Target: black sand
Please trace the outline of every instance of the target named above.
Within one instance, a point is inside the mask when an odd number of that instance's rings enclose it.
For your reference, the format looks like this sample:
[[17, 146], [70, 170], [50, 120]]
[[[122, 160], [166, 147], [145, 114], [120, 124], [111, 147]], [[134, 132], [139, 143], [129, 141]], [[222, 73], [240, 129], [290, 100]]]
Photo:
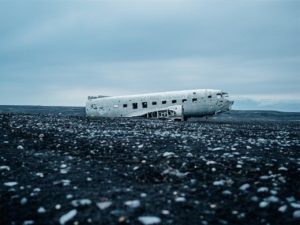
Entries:
[[65, 222], [69, 224], [147, 224], [141, 216], [152, 216], [148, 222], [159, 222], [159, 224], [300, 224], [300, 127], [297, 121], [278, 122], [204, 121], [173, 122], [136, 119], [109, 119], [89, 120], [82, 116], [66, 116], [54, 114], [37, 114], [1, 113], [0, 121], [0, 224], [57, 224]]

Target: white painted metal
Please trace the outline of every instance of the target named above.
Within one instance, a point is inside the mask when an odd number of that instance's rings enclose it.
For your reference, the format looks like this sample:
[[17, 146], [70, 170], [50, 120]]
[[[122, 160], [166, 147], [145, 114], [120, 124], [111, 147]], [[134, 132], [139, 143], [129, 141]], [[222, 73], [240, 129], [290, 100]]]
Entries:
[[111, 97], [101, 96], [89, 96], [86, 105], [86, 115], [89, 117], [135, 117], [158, 118], [179, 118], [198, 117], [212, 115], [230, 110], [233, 103], [228, 97], [228, 94], [220, 90], [204, 89], [198, 89], [194, 90], [180, 91], [132, 95]]

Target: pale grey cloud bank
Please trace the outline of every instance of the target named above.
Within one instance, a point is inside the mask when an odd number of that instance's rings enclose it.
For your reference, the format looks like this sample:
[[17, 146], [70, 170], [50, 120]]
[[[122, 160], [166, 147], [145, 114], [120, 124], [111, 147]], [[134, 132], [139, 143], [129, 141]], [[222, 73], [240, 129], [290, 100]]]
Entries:
[[228, 90], [236, 101], [235, 109], [269, 109], [300, 112], [300, 0], [218, 1], [166, 0], [138, 1], [30, 1], [0, 1], [0, 104], [80, 105], [84, 104], [87, 95], [101, 94], [112, 95], [140, 93], [156, 91], [189, 89], [196, 88], [212, 88]]

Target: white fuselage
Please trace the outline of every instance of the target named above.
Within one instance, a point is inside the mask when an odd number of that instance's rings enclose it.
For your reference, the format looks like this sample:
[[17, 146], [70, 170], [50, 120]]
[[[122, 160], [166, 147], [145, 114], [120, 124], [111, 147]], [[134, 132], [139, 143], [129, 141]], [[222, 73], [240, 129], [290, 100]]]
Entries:
[[[133, 95], [110, 97], [101, 96], [97, 97], [89, 97], [89, 98], [86, 104], [86, 113], [88, 117], [150, 117], [150, 115], [158, 115], [157, 112], [161, 115], [165, 115], [166, 118], [171, 112], [176, 115], [184, 118], [193, 117], [199, 117], [208, 115], [212, 115], [230, 110], [230, 106], [234, 103], [228, 99], [228, 94], [221, 91], [222, 90], [202, 89], [197, 89], [195, 90], [180, 91]], [[161, 113], [165, 111], [166, 115]]]

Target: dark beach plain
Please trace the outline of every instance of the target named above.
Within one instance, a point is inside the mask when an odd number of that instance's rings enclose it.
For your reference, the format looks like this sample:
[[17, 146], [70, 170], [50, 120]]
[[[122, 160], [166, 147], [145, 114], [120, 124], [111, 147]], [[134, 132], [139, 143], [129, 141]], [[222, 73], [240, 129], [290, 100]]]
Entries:
[[208, 119], [192, 119], [186, 122], [174, 122], [139, 119], [111, 119], [105, 118], [93, 120], [85, 118], [83, 107], [60, 107], [0, 106], [0, 224], [298, 224], [300, 219], [300, 114], [257, 111], [235, 111]]

